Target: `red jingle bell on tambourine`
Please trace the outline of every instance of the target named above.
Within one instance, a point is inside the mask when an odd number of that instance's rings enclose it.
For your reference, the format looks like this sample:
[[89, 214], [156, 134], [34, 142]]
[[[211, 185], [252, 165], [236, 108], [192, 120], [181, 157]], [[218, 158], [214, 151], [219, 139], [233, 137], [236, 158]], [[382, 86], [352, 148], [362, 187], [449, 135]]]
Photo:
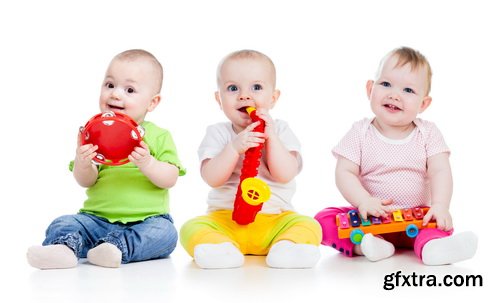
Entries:
[[128, 157], [136, 146], [140, 146], [140, 142], [144, 135], [144, 131], [143, 127], [139, 125], [131, 118], [125, 114], [113, 112], [107, 112], [98, 114], [93, 117], [80, 129], [81, 135], [81, 145], [92, 144], [98, 146], [97, 153], [93, 160], [98, 163], [113, 166], [123, 165], [129, 162]]

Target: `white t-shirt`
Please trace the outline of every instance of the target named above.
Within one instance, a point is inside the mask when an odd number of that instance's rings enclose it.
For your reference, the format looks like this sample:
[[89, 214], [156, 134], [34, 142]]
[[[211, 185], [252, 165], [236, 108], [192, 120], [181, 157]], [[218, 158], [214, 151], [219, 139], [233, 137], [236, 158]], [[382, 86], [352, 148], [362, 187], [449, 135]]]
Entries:
[[382, 199], [392, 199], [393, 203], [388, 208], [395, 209], [409, 208], [427, 205], [431, 202], [430, 189], [427, 172], [427, 158], [442, 152], [450, 153], [441, 133], [434, 123], [420, 119], [414, 121], [416, 127], [408, 137], [401, 140], [392, 140], [383, 136], [372, 124], [373, 119], [364, 119], [353, 124], [352, 128], [332, 151], [336, 157], [341, 156], [357, 164], [360, 168], [359, 174], [362, 185], [372, 196]]
[[[285, 184], [275, 182], [270, 179], [271, 176], [267, 166], [262, 159], [265, 159], [265, 149], [262, 150], [263, 155], [261, 159], [257, 177], [267, 183], [271, 190], [271, 196], [269, 200], [263, 204], [261, 213], [274, 214], [278, 214], [284, 211], [293, 210], [291, 200], [296, 188], [295, 179]], [[200, 164], [206, 159], [212, 158], [219, 154], [237, 135], [234, 131], [230, 122], [225, 122], [212, 125], [207, 127], [206, 134], [199, 147], [198, 153]], [[210, 190], [207, 201], [208, 205], [208, 211], [224, 210], [233, 209], [236, 192], [240, 181], [240, 175], [244, 154], [242, 154], [230, 177], [224, 185]], [[285, 147], [290, 151], [297, 152], [299, 164], [299, 172], [302, 168], [302, 160], [300, 154], [300, 143], [285, 121], [279, 120], [275, 120], [275, 128], [280, 139]]]

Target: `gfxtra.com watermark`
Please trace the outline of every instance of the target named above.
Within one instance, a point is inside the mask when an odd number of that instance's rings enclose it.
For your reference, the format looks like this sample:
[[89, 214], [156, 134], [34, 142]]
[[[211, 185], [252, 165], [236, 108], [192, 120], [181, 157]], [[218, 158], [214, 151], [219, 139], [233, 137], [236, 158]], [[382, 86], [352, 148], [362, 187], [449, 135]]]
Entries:
[[432, 274], [428, 275], [414, 273], [406, 275], [400, 271], [395, 272], [384, 276], [384, 281], [383, 288], [386, 290], [392, 290], [396, 287], [483, 287], [483, 279], [482, 275], [445, 275], [444, 277], [440, 278]]

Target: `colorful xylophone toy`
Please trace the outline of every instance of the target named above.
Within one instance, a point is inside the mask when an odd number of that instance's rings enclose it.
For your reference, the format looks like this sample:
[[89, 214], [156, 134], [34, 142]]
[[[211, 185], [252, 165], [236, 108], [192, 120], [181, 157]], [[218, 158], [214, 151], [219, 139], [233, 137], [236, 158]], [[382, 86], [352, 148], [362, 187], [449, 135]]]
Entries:
[[437, 226], [435, 222], [430, 222], [424, 227], [422, 225], [422, 221], [429, 208], [427, 207], [415, 207], [417, 208], [397, 210], [393, 211], [392, 214], [386, 217], [380, 217], [368, 216], [367, 220], [363, 219], [357, 210], [351, 210], [346, 213], [341, 213], [337, 214], [336, 221], [338, 228], [338, 235], [340, 239], [349, 238], [353, 244], [360, 244], [365, 233], [380, 234], [405, 231], [408, 237], [412, 238], [417, 236], [421, 228], [435, 228]]
[[[240, 183], [235, 198], [232, 219], [240, 225], [246, 225], [253, 222], [257, 213], [261, 210], [263, 203], [269, 199], [271, 195], [270, 189], [266, 183], [260, 179], [254, 178], [258, 175], [258, 170], [262, 153], [263, 143], [258, 146], [248, 149], [245, 153], [245, 157], [241, 168]], [[254, 132], [264, 132], [265, 126], [265, 122], [256, 115], [256, 109], [252, 107], [248, 107], [246, 110], [253, 122], [260, 121], [259, 125], [255, 127]]]

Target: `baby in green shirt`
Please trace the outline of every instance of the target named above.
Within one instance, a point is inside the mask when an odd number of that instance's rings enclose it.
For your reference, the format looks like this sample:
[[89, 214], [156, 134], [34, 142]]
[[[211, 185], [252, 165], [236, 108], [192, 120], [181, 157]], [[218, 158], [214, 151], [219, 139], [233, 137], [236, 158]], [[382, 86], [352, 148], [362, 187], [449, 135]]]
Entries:
[[30, 247], [27, 254], [29, 264], [36, 268], [45, 269], [72, 268], [76, 266], [79, 258], [87, 258], [90, 263], [105, 267], [119, 267], [121, 263], [125, 263], [166, 257], [170, 255], [177, 243], [177, 233], [169, 212], [169, 200], [168, 189], [174, 186], [178, 176], [184, 175], [185, 171], [178, 158], [175, 146], [170, 133], [150, 122], [144, 120], [147, 113], [153, 111], [160, 102], [161, 98], [160, 94], [163, 78], [163, 67], [152, 54], [143, 50], [136, 49], [125, 51], [114, 57], [109, 65], [102, 85], [99, 104], [101, 112], [111, 111], [128, 115], [144, 128], [145, 132], [143, 140], [128, 157], [130, 162], [120, 166], [96, 165], [91, 161], [96, 155], [97, 146], [90, 144], [78, 145], [75, 160], [71, 162], [70, 167], [78, 184], [87, 188], [87, 199], [78, 214], [61, 216], [53, 221], [48, 228], [43, 245]]

